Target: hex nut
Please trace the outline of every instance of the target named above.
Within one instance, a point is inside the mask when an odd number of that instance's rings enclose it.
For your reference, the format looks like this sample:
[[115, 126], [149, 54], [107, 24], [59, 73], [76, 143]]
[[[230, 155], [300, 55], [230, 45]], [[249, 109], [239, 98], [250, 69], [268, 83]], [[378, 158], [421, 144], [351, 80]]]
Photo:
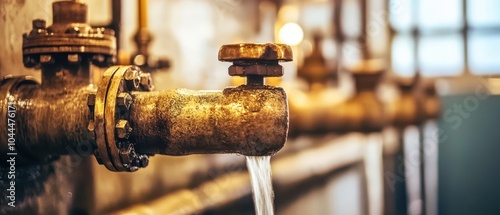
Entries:
[[80, 31], [79, 27], [69, 27], [65, 32], [65, 33], [70, 34], [79, 34], [80, 32]]
[[118, 106], [123, 109], [128, 110], [130, 107], [132, 103], [132, 97], [127, 93], [121, 93], [117, 96], [117, 100], [116, 101]]
[[23, 63], [25, 67], [30, 68], [35, 67], [39, 62], [39, 58], [36, 57], [31, 55], [25, 55], [23, 58]]
[[139, 88], [141, 80], [140, 74], [140, 70], [131, 68], [127, 70], [123, 76], [125, 80], [126, 84], [129, 89], [129, 90], [133, 90]]
[[80, 61], [80, 56], [77, 54], [68, 54], [67, 58], [68, 62], [73, 63], [79, 63]]
[[142, 73], [140, 76], [140, 84], [143, 89], [147, 91], [152, 90], [153, 86], [152, 85], [152, 79], [150, 73]]
[[97, 54], [99, 55], [93, 55], [92, 58], [92, 62], [95, 64], [103, 64], [105, 61], [105, 56], [103, 55]]
[[149, 159], [148, 156], [144, 155], [141, 155], [139, 159], [139, 166], [142, 168], [147, 167], [149, 163]]
[[36, 30], [41, 29], [47, 28], [46, 27], [46, 21], [42, 19], [34, 19], [32, 22], [32, 28]]
[[40, 62], [45, 64], [54, 63], [54, 60], [51, 55], [40, 55]]
[[87, 105], [90, 107], [91, 107], [95, 106], [96, 96], [96, 94], [92, 93], [88, 95], [87, 101]]
[[128, 164], [129, 164], [133, 161], [134, 157], [133, 149], [131, 145], [130, 144], [126, 144], [126, 147], [121, 149], [120, 152], [120, 157], [123, 163]]
[[242, 76], [257, 75], [267, 77], [279, 77], [283, 76], [284, 72], [283, 71], [283, 67], [280, 65], [264, 65], [256, 64], [258, 65], [243, 66], [237, 65], [233, 65], [229, 67], [228, 72], [230, 76]]
[[127, 120], [120, 120], [116, 123], [115, 128], [116, 134], [118, 138], [123, 139], [128, 139], [132, 130], [132, 129], [129, 124]]

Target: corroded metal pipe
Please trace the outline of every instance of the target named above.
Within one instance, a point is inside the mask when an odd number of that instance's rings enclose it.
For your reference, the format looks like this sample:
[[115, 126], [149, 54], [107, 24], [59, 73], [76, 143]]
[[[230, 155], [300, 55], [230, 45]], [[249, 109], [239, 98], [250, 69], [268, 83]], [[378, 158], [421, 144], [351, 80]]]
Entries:
[[[41, 163], [51, 160], [59, 155], [75, 154], [84, 147], [87, 155], [92, 153], [92, 146], [89, 142], [89, 133], [87, 130], [88, 121], [87, 123], [88, 109], [85, 101], [91, 89], [81, 88], [62, 90], [41, 90], [40, 85], [30, 84], [24, 84], [17, 88], [17, 93], [12, 95], [13, 99], [11, 106], [15, 108], [15, 112], [16, 116], [12, 118], [16, 130], [15, 137], [15, 146], [19, 154], [19, 158], [24, 163]], [[7, 149], [7, 138], [2, 138], [2, 148]], [[2, 104], [4, 110], [8, 104]], [[8, 136], [5, 132], [2, 136]]]
[[252, 86], [245, 85], [235, 88], [226, 88], [223, 92], [203, 91], [195, 91], [183, 89], [157, 92], [136, 92], [132, 93], [134, 100], [130, 114], [131, 125], [134, 129], [129, 139], [136, 143], [138, 152], [149, 154], [182, 155], [198, 153], [236, 153], [253, 156], [262, 155], [271, 155], [280, 150], [286, 141], [288, 124], [288, 111], [285, 92], [281, 88], [266, 86]]

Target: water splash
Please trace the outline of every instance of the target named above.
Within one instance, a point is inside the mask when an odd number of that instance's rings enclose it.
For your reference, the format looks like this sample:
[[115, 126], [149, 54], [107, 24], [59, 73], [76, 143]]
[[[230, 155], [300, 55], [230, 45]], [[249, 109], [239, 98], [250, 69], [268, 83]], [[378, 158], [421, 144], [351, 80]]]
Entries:
[[247, 167], [250, 174], [256, 215], [274, 215], [273, 203], [274, 195], [272, 185], [271, 177], [270, 160], [271, 156], [247, 156]]

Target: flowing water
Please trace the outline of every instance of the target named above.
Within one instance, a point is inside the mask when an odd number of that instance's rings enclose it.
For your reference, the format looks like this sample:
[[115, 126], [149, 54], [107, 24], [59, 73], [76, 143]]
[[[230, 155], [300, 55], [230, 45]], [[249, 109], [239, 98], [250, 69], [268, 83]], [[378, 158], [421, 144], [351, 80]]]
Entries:
[[273, 203], [274, 195], [272, 187], [271, 178], [270, 160], [271, 156], [247, 156], [247, 167], [250, 174], [256, 215], [274, 215]]

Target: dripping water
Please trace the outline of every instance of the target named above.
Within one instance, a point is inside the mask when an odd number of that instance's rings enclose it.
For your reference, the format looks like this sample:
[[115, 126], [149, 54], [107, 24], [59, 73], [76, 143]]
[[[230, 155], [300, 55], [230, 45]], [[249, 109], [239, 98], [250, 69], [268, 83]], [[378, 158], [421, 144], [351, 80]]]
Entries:
[[274, 215], [273, 203], [274, 195], [272, 187], [270, 161], [271, 156], [247, 156], [247, 167], [250, 174], [253, 194], [253, 198], [255, 207], [256, 215]]

